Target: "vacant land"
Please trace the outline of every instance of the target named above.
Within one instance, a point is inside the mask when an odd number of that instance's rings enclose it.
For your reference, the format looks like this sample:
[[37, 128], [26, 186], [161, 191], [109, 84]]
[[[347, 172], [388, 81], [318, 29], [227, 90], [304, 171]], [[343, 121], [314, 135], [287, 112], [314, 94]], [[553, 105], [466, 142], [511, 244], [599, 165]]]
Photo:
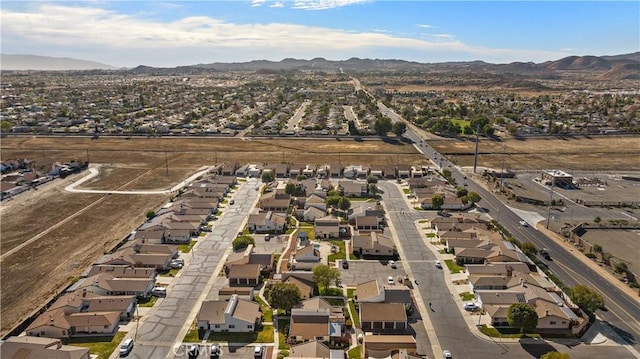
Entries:
[[[480, 138], [478, 165], [500, 169], [503, 161], [506, 170], [533, 170], [555, 168], [565, 170], [605, 171], [635, 171], [640, 170], [640, 149], [638, 136], [607, 137], [534, 138], [525, 140], [507, 139], [496, 141]], [[428, 141], [435, 149], [457, 164], [463, 166], [469, 166], [473, 164], [473, 158], [475, 142], [471, 140], [463, 141], [442, 140]]]
[[640, 273], [640, 264], [638, 260], [638, 253], [640, 253], [640, 241], [637, 240], [640, 232], [636, 230], [618, 229], [589, 229], [580, 237], [593, 245], [598, 244], [602, 246], [603, 251], [612, 255], [616, 258], [628, 264], [629, 270], [635, 273]]

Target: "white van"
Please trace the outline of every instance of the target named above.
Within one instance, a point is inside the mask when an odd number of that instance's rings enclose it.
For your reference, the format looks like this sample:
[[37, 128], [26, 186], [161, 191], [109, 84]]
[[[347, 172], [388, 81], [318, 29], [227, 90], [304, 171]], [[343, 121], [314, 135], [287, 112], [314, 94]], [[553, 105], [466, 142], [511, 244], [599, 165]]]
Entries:
[[254, 347], [254, 358], [262, 358], [263, 356], [263, 350], [262, 346], [258, 345], [259, 346]]
[[127, 357], [133, 348], [134, 344], [133, 338], [129, 338], [124, 341], [120, 347], [119, 352], [120, 357]]

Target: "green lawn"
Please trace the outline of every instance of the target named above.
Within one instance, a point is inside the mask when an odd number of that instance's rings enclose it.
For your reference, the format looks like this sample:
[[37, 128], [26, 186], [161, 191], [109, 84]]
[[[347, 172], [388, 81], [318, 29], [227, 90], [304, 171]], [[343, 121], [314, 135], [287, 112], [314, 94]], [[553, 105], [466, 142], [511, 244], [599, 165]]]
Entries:
[[159, 272], [159, 275], [163, 277], [176, 277], [174, 276], [178, 273], [179, 269], [175, 268], [172, 268], [167, 271]]
[[278, 349], [282, 349], [286, 350], [290, 349], [290, 345], [286, 343], [286, 337], [284, 333], [280, 331], [278, 332], [279, 340], [279, 344]]
[[360, 359], [361, 357], [361, 346], [357, 346], [351, 349], [347, 352], [347, 355], [349, 359]]
[[192, 240], [191, 240], [189, 244], [184, 244], [178, 245], [178, 250], [183, 253], [189, 253], [193, 247], [197, 242], [198, 241]]
[[448, 268], [451, 272], [453, 274], [459, 273], [464, 271], [464, 266], [461, 266], [454, 262], [456, 261], [452, 260], [445, 260], [445, 262]]
[[485, 325], [480, 326], [480, 331], [484, 334], [491, 337], [502, 338], [541, 338], [540, 334], [534, 333], [528, 333], [523, 335], [519, 333], [514, 333], [513, 329], [500, 330], [493, 327], [488, 327]]
[[460, 296], [463, 301], [468, 301], [473, 300], [475, 299], [475, 295], [472, 293], [466, 292], [462, 292], [464, 293], [460, 293]]
[[127, 332], [117, 332], [109, 342], [104, 341], [98, 342], [81, 342], [69, 343], [69, 345], [88, 348], [91, 355], [97, 355], [97, 359], [108, 359], [115, 350], [120, 343], [126, 336]]
[[142, 299], [138, 299], [138, 301], [137, 303], [139, 307], [153, 307], [158, 298], [159, 297], [153, 296], [150, 297]]
[[348, 299], [353, 299], [354, 297], [355, 289], [351, 288], [348, 288], [347, 291], [347, 295]]
[[[208, 339], [209, 342], [218, 342], [223, 341], [237, 343], [273, 343], [274, 337], [273, 325], [263, 325], [261, 332], [242, 333], [222, 332], [210, 332]], [[187, 337], [185, 337], [185, 342], [187, 341]]]
[[453, 123], [459, 125], [461, 129], [464, 129], [465, 127], [470, 125], [470, 121], [465, 120], [461, 119], [453, 119], [449, 121]]
[[430, 232], [431, 233], [426, 233], [426, 237], [429, 238], [435, 238], [437, 236], [436, 233]]
[[[345, 241], [341, 240], [333, 240], [329, 242], [333, 245], [334, 245], [338, 246], [339, 250], [337, 253], [333, 253], [329, 255], [328, 260], [329, 263], [333, 262], [338, 259], [342, 260], [346, 259], [346, 248]], [[356, 260], [357, 258], [354, 254], [350, 253], [349, 255], [349, 259], [352, 260]]]
[[412, 190], [408, 188], [403, 188], [403, 190], [404, 194], [408, 194], [407, 195], [412, 193]]
[[350, 300], [348, 301], [351, 314], [351, 318], [355, 327], [360, 327], [359, 316], [357, 311], [356, 310], [354, 300]]
[[429, 220], [423, 219], [424, 220], [419, 220], [418, 223], [425, 223], [429, 222]]

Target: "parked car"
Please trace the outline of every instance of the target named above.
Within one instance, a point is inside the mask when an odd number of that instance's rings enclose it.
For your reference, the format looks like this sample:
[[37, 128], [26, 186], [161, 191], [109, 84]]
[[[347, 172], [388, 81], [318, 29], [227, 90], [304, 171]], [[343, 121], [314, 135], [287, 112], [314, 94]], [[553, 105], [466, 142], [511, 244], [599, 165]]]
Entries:
[[229, 202], [230, 205], [233, 205], [235, 203], [234, 199], [231, 199]]
[[128, 356], [133, 348], [134, 344], [134, 342], [132, 338], [127, 338], [121, 345], [119, 349], [119, 355], [120, 357], [124, 357]]
[[435, 260], [434, 263], [436, 268], [442, 269], [442, 265], [440, 261], [439, 260]]
[[266, 241], [270, 241], [271, 237], [271, 236], [270, 234], [266, 234], [264, 237], [265, 242]]
[[393, 285], [395, 282], [393, 276], [388, 276], [387, 281], [388, 284]]
[[201, 226], [200, 229], [202, 232], [211, 232], [212, 230], [212, 228], [208, 226]]
[[170, 268], [175, 269], [179, 269], [183, 268], [184, 264], [175, 260], [171, 260], [169, 264]]
[[344, 260], [342, 262], [342, 268], [344, 269], [348, 269], [349, 267], [348, 261]]
[[263, 356], [263, 347], [259, 345], [255, 347], [254, 348], [254, 358], [262, 358]]
[[522, 220], [521, 221], [520, 219], [519, 224], [524, 227], [528, 227], [528, 223], [526, 221]]
[[159, 297], [162, 296], [162, 297], [166, 296], [167, 292], [167, 289], [164, 287], [154, 287], [151, 292], [151, 294]]
[[388, 263], [388, 264], [391, 268], [396, 269], [397, 267], [396, 263], [394, 262], [396, 261], [390, 260]]
[[466, 302], [468, 303], [464, 303], [464, 309], [468, 311], [475, 311], [481, 308], [474, 302]]
[[446, 359], [452, 359], [453, 357], [450, 351], [448, 350], [444, 350], [443, 353], [443, 358]]

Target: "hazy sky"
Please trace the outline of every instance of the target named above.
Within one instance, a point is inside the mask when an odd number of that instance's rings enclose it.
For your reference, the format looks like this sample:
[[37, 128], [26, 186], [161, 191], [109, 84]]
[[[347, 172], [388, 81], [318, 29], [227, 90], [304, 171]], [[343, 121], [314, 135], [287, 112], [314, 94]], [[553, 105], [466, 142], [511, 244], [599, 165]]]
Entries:
[[244, 61], [265, 59], [277, 61], [288, 57], [310, 59], [316, 57], [338, 60], [354, 57], [388, 59], [393, 58], [424, 62], [481, 60], [498, 63], [517, 61], [543, 62], [571, 55], [611, 55], [638, 51], [640, 47], [640, 1], [611, 2], [607, 1], [532, 2], [500, 1], [495, 2], [475, 1], [469, 2], [336, 0], [158, 1], [2, 1], [0, 14], [1, 28], [1, 52], [6, 53], [69, 57], [97, 61], [116, 66], [173, 66], [203, 63]]

